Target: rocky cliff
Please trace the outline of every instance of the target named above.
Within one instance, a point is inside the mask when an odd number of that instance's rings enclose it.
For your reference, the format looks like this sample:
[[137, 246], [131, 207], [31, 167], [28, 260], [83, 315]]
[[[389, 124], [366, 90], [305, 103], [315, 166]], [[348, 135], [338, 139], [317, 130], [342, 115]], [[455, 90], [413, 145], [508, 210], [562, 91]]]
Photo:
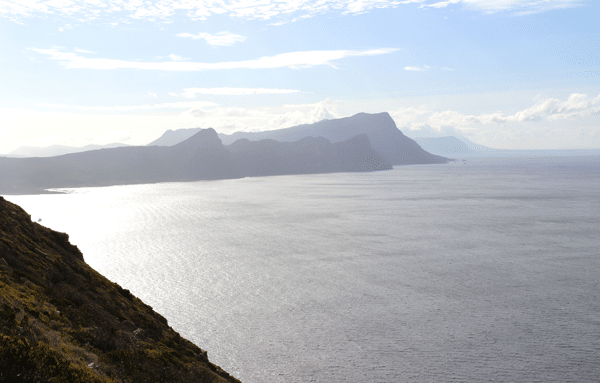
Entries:
[[209, 362], [206, 352], [182, 337], [168, 325], [167, 320], [122, 287], [108, 280], [87, 265], [78, 249], [69, 243], [67, 234], [55, 232], [34, 222], [24, 210], [0, 197], [0, 382], [239, 382], [217, 366]]

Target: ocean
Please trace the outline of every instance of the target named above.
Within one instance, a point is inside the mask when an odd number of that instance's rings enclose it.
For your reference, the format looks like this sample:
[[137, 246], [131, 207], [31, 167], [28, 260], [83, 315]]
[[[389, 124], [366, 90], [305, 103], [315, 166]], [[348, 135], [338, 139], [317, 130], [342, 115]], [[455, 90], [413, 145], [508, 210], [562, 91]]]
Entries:
[[600, 376], [600, 155], [562, 157], [504, 157], [459, 159], [447, 165], [399, 166], [390, 171], [265, 177], [230, 180], [70, 189], [61, 194], [5, 197], [22, 207], [44, 226], [68, 233], [93, 268], [130, 291], [167, 318], [174, 329], [207, 351], [210, 360], [246, 383], [283, 382], [597, 382]]

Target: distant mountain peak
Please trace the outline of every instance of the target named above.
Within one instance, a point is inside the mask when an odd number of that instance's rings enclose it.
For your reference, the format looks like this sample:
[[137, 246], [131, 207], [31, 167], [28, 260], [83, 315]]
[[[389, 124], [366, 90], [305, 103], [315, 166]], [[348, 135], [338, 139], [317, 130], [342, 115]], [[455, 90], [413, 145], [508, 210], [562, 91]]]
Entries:
[[256, 141], [268, 138], [284, 142], [296, 141], [306, 136], [323, 137], [334, 143], [348, 140], [360, 134], [367, 134], [372, 148], [393, 165], [447, 163], [446, 158], [429, 153], [424, 150], [414, 141], [403, 134], [398, 128], [388, 112], [375, 113], [377, 114], [359, 113], [349, 117], [329, 120], [324, 120], [311, 124], [300, 125], [284, 129], [258, 132], [237, 132], [230, 135], [220, 135], [225, 146], [241, 138], [246, 138], [252, 141]]
[[222, 148], [223, 146], [222, 142], [217, 133], [213, 128], [209, 128], [205, 129], [202, 129], [189, 138], [173, 146], [180, 148], [189, 148], [189, 147], [205, 149], [208, 148]]
[[[282, 142], [294, 142], [308, 136], [315, 137], [322, 137], [333, 143], [341, 142], [362, 134], [366, 134], [372, 148], [393, 165], [422, 164], [447, 163], [447, 158], [432, 154], [423, 149], [413, 140], [403, 134], [398, 128], [388, 112], [372, 113], [361, 112], [352, 116], [335, 119], [326, 119], [310, 124], [304, 124], [282, 129], [254, 132], [236, 132], [230, 135], [222, 134], [218, 135], [222, 141], [222, 145], [229, 145], [242, 138], [252, 141], [260, 141], [266, 139], [271, 139]], [[147, 145], [168, 146], [173, 146], [192, 137], [203, 129], [198, 128], [188, 129], [170, 130], [166, 132], [159, 138]]]
[[147, 146], [173, 146], [189, 138], [198, 132], [202, 130], [201, 128], [191, 128], [187, 129], [168, 130], [164, 132], [162, 136], [146, 145]]

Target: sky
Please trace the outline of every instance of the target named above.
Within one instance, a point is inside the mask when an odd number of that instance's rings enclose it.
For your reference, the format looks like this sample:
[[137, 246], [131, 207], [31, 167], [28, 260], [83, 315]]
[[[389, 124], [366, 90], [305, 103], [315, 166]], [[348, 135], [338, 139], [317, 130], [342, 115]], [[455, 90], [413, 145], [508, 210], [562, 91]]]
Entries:
[[283, 1], [261, 0], [0, 0], [0, 153], [7, 153], [21, 146], [109, 144], [115, 141], [138, 146], [151, 142], [168, 129], [211, 127], [221, 133], [277, 129], [356, 114], [388, 112], [402, 132], [410, 137], [454, 136], [499, 149], [600, 149], [600, 13], [594, 1], [572, 0], [357, 0], [303, 0]]

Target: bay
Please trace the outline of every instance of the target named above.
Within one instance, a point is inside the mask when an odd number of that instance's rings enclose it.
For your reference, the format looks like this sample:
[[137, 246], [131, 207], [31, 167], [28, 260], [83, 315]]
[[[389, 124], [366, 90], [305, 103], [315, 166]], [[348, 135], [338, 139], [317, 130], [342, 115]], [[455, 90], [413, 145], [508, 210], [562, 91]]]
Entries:
[[93, 268], [131, 291], [168, 319], [169, 325], [207, 351], [211, 361], [245, 382], [330, 382], [561, 381], [594, 382], [600, 375], [600, 253], [600, 157], [594, 156], [524, 158], [470, 158], [446, 165], [406, 166], [383, 172], [266, 177], [216, 181], [69, 189], [66, 194], [5, 197], [22, 207], [44, 226], [68, 233]]

